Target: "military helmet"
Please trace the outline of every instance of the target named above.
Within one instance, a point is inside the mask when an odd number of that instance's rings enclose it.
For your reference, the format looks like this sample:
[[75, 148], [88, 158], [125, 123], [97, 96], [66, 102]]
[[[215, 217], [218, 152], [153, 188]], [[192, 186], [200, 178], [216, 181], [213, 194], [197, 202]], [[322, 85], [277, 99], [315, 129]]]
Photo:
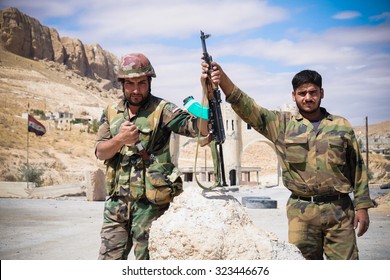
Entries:
[[156, 77], [155, 71], [147, 57], [140, 53], [131, 53], [122, 57], [121, 61], [118, 67], [114, 68], [117, 76], [117, 81], [121, 81], [126, 78], [132, 78], [144, 76], [152, 77]]

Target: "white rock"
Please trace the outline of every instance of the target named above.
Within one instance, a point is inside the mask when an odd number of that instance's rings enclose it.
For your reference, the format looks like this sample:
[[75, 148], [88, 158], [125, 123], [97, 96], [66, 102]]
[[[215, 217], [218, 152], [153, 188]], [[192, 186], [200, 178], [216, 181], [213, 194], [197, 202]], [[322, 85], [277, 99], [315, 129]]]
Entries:
[[151, 259], [204, 260], [248, 260], [265, 259], [269, 260], [286, 259], [304, 259], [297, 247], [283, 241], [279, 241], [275, 234], [267, 232], [255, 226], [242, 206], [234, 197], [217, 191], [209, 192], [202, 192], [201, 188], [187, 186], [182, 194], [174, 199], [166, 213], [153, 223], [150, 231], [149, 248]]

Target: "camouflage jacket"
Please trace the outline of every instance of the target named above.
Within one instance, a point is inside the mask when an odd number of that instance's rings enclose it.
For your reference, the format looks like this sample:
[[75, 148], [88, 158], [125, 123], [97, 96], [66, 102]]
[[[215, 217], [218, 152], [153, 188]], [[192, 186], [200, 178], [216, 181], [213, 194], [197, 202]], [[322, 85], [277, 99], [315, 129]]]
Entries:
[[316, 131], [312, 124], [299, 113], [295, 115], [289, 112], [283, 112], [267, 110], [256, 104], [254, 100], [236, 87], [227, 100], [231, 104], [233, 109], [242, 119], [274, 144], [282, 170], [283, 182], [286, 187], [295, 194], [303, 196], [330, 195], [354, 192], [354, 202], [356, 209], [373, 207], [369, 194], [366, 170], [353, 129], [347, 120], [341, 117], [329, 114], [324, 108], [320, 108], [325, 116]]
[[[170, 136], [172, 132], [185, 136], [194, 137], [198, 136], [197, 118], [182, 110], [174, 104], [157, 97], [151, 95], [148, 101], [139, 110], [136, 116], [130, 119], [138, 128], [139, 132], [139, 138], [142, 145], [147, 151], [149, 155], [153, 155], [155, 162], [164, 163], [171, 162], [170, 150], [169, 149]], [[131, 195], [138, 199], [143, 195], [144, 190], [143, 163], [140, 159], [138, 149], [132, 145], [124, 145], [113, 158], [105, 161], [107, 166], [106, 183], [107, 193], [111, 195], [114, 190], [117, 195]], [[110, 139], [118, 133], [120, 126], [125, 120], [129, 120], [128, 112], [125, 107], [124, 100], [108, 105], [102, 114], [95, 147], [99, 143]], [[151, 137], [156, 127], [156, 133], [154, 137], [153, 146], [151, 146]], [[111, 184], [111, 187], [107, 187], [107, 184]]]

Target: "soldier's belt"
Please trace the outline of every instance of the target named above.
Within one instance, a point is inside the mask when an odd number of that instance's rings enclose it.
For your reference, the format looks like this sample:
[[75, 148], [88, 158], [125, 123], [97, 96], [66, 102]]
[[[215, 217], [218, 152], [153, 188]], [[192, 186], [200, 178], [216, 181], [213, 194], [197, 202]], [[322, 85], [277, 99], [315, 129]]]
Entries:
[[349, 195], [345, 193], [343, 193], [341, 194], [329, 196], [300, 196], [292, 194], [290, 197], [293, 199], [296, 199], [310, 202], [315, 203], [328, 203], [349, 197]]

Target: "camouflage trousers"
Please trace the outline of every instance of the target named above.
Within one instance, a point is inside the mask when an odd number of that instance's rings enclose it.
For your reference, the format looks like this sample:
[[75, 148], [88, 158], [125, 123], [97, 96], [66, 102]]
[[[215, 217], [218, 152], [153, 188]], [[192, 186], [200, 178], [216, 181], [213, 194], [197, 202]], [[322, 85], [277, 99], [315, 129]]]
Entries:
[[112, 260], [116, 259], [123, 260], [127, 259], [132, 248], [134, 245], [134, 254], [136, 259], [143, 260], [149, 259], [148, 240], [149, 242], [149, 232], [152, 222], [161, 216], [168, 208], [169, 204], [160, 206], [152, 204], [145, 199], [134, 202], [129, 201], [126, 197], [110, 197], [105, 203], [103, 224], [101, 232], [101, 245], [99, 253], [99, 259]]
[[355, 214], [352, 202], [349, 197], [339, 199], [330, 203], [314, 203], [297, 199], [290, 198], [287, 203], [287, 213], [289, 228], [289, 242], [297, 246], [300, 250], [305, 258], [313, 260], [323, 259], [325, 254], [326, 259], [341, 259], [343, 260], [358, 259], [358, 251], [353, 223]]

